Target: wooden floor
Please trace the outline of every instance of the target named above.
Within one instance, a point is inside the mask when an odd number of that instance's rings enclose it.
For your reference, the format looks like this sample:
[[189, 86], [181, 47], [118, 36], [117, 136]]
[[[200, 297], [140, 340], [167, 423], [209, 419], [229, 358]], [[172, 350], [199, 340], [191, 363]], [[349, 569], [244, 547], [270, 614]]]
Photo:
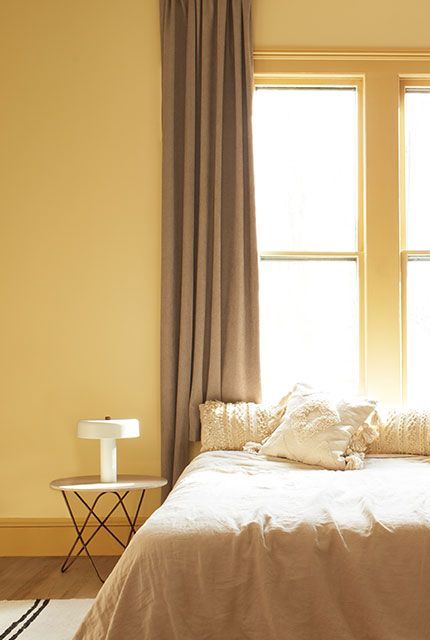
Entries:
[[[78, 558], [65, 574], [61, 574], [60, 567], [63, 559], [59, 557], [9, 557], [0, 559], [0, 600], [43, 599], [86, 598], [94, 598], [102, 585], [87, 558]], [[107, 556], [105, 557], [96, 557], [95, 561], [102, 577], [106, 577], [118, 561], [118, 557]]]

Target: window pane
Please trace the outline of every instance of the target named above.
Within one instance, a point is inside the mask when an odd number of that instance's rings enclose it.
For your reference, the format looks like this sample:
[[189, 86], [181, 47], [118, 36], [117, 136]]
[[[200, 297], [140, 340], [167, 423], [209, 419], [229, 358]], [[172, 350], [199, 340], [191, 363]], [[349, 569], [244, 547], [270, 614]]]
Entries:
[[408, 403], [429, 405], [429, 398], [430, 394], [429, 385], [430, 339], [430, 259], [413, 258], [408, 261], [407, 276], [407, 371], [408, 391], [407, 395]]
[[257, 219], [260, 250], [309, 251], [354, 251], [357, 247], [357, 91], [353, 88], [305, 88], [284, 87], [280, 88], [257, 88], [254, 101], [254, 142]]
[[296, 381], [303, 381], [339, 391], [356, 392], [358, 388], [358, 289], [356, 260], [289, 260], [261, 260], [260, 265], [261, 350], [263, 390], [264, 400], [278, 401]]
[[430, 91], [407, 91], [405, 97], [405, 131], [406, 173], [406, 212], [407, 248], [413, 250], [430, 248], [430, 182], [429, 177], [430, 155]]

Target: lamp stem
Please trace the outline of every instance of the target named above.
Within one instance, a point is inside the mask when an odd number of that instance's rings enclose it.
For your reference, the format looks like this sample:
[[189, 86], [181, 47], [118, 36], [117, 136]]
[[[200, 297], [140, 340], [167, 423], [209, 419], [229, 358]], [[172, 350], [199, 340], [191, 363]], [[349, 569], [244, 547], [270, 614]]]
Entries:
[[117, 458], [116, 439], [102, 438], [100, 441], [100, 470], [101, 482], [117, 482]]

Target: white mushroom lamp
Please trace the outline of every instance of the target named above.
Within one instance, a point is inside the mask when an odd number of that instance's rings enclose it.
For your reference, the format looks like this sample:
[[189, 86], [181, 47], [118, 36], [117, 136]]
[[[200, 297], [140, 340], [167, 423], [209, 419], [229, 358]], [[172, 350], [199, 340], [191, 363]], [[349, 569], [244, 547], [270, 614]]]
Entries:
[[77, 430], [77, 437], [87, 439], [100, 439], [100, 476], [101, 482], [111, 483], [117, 481], [117, 457], [116, 440], [119, 439], [139, 437], [140, 432], [139, 421], [136, 419], [113, 419], [108, 415], [104, 419], [96, 420], [79, 420]]

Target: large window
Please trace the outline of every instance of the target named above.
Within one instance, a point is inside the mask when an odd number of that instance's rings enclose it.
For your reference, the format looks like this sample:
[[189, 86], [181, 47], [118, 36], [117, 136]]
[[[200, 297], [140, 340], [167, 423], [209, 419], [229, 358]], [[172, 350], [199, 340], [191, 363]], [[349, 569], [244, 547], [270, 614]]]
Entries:
[[262, 388], [265, 399], [277, 399], [296, 381], [301, 380], [342, 390], [360, 390], [384, 402], [429, 405], [428, 370], [430, 359], [430, 54], [395, 52], [260, 52], [255, 55], [254, 137], [257, 216], [260, 262]]
[[429, 404], [430, 324], [430, 87], [421, 82], [422, 86], [410, 86], [406, 80], [403, 84], [403, 114], [404, 118], [403, 135], [403, 166], [404, 242], [404, 273], [405, 301], [405, 350], [406, 396], [409, 403], [418, 404]]
[[284, 394], [291, 384], [299, 380], [347, 391], [358, 391], [362, 379], [361, 356], [362, 275], [363, 267], [361, 143], [360, 114], [361, 86], [359, 81], [344, 81], [335, 83], [321, 82], [301, 84], [293, 81], [271, 86], [257, 84], [254, 102], [254, 137], [257, 221], [260, 261], [261, 347], [263, 395], [266, 400], [276, 400]]

